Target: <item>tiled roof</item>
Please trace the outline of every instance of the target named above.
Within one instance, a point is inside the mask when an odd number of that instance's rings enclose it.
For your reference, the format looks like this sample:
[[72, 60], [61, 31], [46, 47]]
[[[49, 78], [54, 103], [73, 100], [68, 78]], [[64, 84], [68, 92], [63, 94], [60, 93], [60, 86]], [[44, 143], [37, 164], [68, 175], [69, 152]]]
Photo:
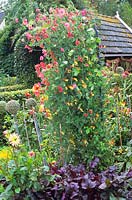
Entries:
[[132, 57], [132, 33], [130, 27], [127, 26], [120, 17], [118, 18], [117, 16], [113, 17], [101, 15], [99, 15], [100, 24], [97, 28], [98, 36], [99, 36], [101, 40], [100, 49], [100, 56], [103, 57], [116, 57], [123, 56]]
[[5, 15], [4, 12], [0, 12], [0, 24], [1, 24], [3, 20]]

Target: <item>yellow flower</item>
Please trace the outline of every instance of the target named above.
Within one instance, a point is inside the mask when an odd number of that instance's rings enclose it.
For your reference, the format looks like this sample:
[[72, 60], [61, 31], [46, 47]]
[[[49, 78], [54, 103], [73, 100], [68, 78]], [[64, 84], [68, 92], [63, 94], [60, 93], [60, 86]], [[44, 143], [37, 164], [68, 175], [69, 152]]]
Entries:
[[66, 79], [63, 79], [63, 81], [68, 82], [68, 79], [64, 78]]
[[112, 138], [109, 142], [110, 147], [111, 146], [114, 146], [115, 144], [115, 139]]
[[77, 78], [71, 78], [75, 81], [78, 81]]
[[71, 85], [67, 87], [69, 87], [69, 89], [73, 90], [75, 88]]
[[40, 100], [41, 103], [44, 103], [44, 101], [48, 101], [48, 97], [49, 96], [45, 95], [41, 97]]
[[11, 152], [7, 149], [2, 149], [0, 152], [0, 159], [9, 159], [11, 156]]
[[8, 139], [10, 144], [15, 147], [19, 146], [20, 142], [20, 138], [18, 134], [14, 133], [10, 134], [10, 135]]
[[83, 88], [87, 88], [87, 87], [86, 83], [83, 83], [82, 86]]

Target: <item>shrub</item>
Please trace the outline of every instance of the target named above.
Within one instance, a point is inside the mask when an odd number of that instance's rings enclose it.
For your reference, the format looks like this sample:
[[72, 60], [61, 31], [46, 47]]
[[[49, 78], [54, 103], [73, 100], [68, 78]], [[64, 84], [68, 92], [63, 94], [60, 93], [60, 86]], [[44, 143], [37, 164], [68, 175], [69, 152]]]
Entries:
[[[84, 10], [80, 12], [74, 8], [69, 7], [69, 10], [62, 8], [50, 9], [50, 15], [43, 15], [39, 12], [37, 15], [33, 25], [36, 28], [32, 30], [28, 30], [25, 35], [25, 40], [27, 44], [26, 48], [32, 51], [37, 47], [41, 48], [40, 62], [35, 65], [36, 72], [39, 78], [41, 78], [41, 84], [34, 84], [34, 93], [39, 97], [41, 85], [45, 85], [45, 92], [49, 97], [48, 101], [43, 103], [45, 116], [51, 116], [53, 125], [51, 128], [51, 123], [50, 121], [47, 128], [56, 138], [56, 140], [53, 139], [53, 145], [55, 145], [56, 152], [60, 152], [63, 158], [61, 159], [65, 162], [74, 162], [83, 161], [87, 162], [95, 154], [101, 157], [106, 157], [105, 162], [113, 161], [112, 153], [109, 151], [107, 137], [104, 128], [104, 123], [102, 114], [103, 110], [103, 97], [104, 87], [103, 77], [101, 73], [102, 66], [99, 64], [98, 55], [98, 45], [100, 40], [97, 38], [94, 29], [94, 18], [90, 11]], [[111, 160], [106, 158], [111, 157]]]

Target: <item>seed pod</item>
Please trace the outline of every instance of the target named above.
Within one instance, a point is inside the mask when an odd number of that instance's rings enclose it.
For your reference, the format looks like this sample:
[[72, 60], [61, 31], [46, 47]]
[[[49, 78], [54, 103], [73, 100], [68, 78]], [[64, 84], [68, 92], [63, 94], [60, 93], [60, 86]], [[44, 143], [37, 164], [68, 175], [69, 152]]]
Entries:
[[122, 67], [117, 67], [116, 69], [116, 73], [121, 74], [124, 72], [124, 68]]
[[19, 105], [18, 101], [14, 100], [9, 101], [6, 105], [6, 112], [7, 110], [10, 114], [15, 115], [16, 115], [20, 108], [20, 103]]
[[30, 99], [26, 99], [25, 105], [26, 103], [27, 108], [32, 109], [32, 107], [35, 107], [37, 103], [35, 99], [33, 98], [28, 98]]

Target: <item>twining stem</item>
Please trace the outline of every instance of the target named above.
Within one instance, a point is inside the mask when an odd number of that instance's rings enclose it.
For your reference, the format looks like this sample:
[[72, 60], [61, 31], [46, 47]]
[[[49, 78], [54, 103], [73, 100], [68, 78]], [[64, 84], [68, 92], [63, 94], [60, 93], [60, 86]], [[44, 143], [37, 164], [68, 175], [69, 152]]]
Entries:
[[117, 98], [116, 110], [117, 114], [117, 121], [118, 131], [120, 138], [120, 145], [122, 148], [122, 136], [120, 126], [120, 118], [119, 111], [119, 107], [118, 96]]
[[[28, 145], [29, 150], [31, 150], [31, 147], [28, 133], [26, 121], [25, 116], [25, 114], [23, 118], [24, 124], [24, 126], [26, 134]], [[24, 104], [23, 106], [23, 112], [24, 110]]]
[[41, 133], [37, 120], [35, 113], [34, 112], [33, 117], [34, 123], [37, 135], [38, 139], [39, 146], [40, 150], [41, 152], [41, 149], [42, 137]]
[[60, 163], [61, 161], [63, 165], [64, 163], [64, 159], [63, 155], [64, 155], [62, 144], [63, 140], [62, 142], [62, 129], [61, 124], [59, 124], [60, 134]]
[[17, 134], [19, 135], [18, 123], [17, 120], [16, 115], [13, 115], [14, 122], [14, 126]]

